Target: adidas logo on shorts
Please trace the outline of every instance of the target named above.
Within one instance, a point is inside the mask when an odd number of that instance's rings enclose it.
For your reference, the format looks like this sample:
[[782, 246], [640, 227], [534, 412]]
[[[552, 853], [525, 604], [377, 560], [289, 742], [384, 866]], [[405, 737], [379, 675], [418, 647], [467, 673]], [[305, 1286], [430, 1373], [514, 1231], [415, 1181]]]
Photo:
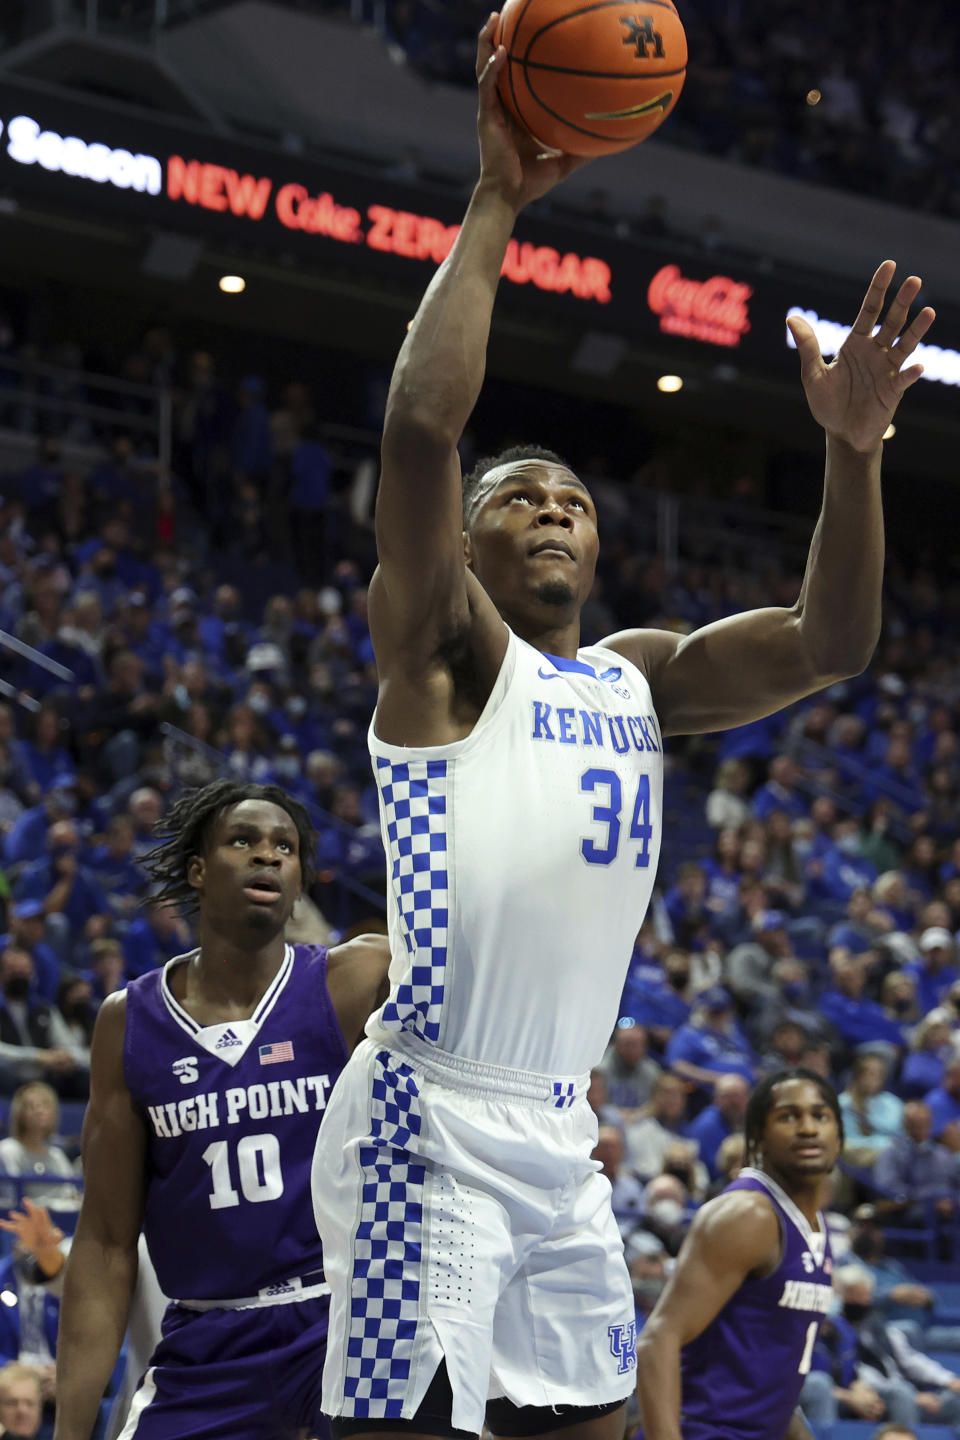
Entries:
[[214, 1049], [217, 1051], [242, 1045], [242, 1040], [235, 1033], [232, 1029], [228, 1029], [223, 1034], [216, 1044]]

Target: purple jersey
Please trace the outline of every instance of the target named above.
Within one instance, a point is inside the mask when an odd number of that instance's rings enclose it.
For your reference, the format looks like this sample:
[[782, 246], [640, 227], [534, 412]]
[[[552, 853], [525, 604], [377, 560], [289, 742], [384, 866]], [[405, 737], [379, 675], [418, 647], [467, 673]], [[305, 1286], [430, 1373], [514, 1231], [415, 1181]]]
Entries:
[[149, 1131], [144, 1232], [162, 1291], [176, 1299], [205, 1300], [284, 1295], [322, 1281], [322, 1253], [310, 1202], [310, 1174], [317, 1129], [331, 1088], [349, 1056], [326, 985], [326, 948], [300, 945], [287, 948], [281, 968], [250, 1019], [201, 1027], [175, 999], [168, 980], [179, 959], [128, 984], [124, 1063], [126, 1083]]
[[682, 1349], [681, 1429], [685, 1440], [706, 1440], [712, 1436], [733, 1440], [781, 1440], [798, 1403], [820, 1325], [832, 1304], [832, 1262], [824, 1217], [819, 1215], [819, 1231], [813, 1231], [799, 1209], [775, 1181], [754, 1168], [746, 1168], [724, 1192], [750, 1190], [765, 1193], [774, 1205], [782, 1237], [782, 1258], [776, 1269], [764, 1279], [746, 1279], [702, 1334]]

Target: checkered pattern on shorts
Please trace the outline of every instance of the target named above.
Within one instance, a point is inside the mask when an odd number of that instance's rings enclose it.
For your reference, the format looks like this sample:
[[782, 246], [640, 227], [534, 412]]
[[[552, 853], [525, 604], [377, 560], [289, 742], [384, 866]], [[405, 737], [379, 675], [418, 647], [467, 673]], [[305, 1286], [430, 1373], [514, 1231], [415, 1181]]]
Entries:
[[554, 1106], [559, 1109], [569, 1108], [574, 1104], [576, 1097], [575, 1091], [576, 1087], [575, 1082], [566, 1082], [554, 1081], [553, 1086], [553, 1093], [555, 1097]]
[[407, 977], [399, 986], [395, 997], [384, 1006], [380, 1023], [389, 1030], [411, 1030], [430, 1042], [439, 1041], [447, 949], [448, 925], [447, 812], [447, 761], [415, 760], [398, 764], [377, 756], [376, 775], [383, 802], [392, 872], [392, 894], [397, 906], [409, 958]]
[[350, 1321], [344, 1386], [345, 1414], [371, 1418], [400, 1418], [419, 1312], [424, 1168], [405, 1148], [420, 1132], [419, 1088], [410, 1066], [397, 1062], [386, 1050], [376, 1056], [372, 1089], [371, 1130], [368, 1142], [360, 1148], [359, 1157], [364, 1173], [360, 1219], [356, 1235]]

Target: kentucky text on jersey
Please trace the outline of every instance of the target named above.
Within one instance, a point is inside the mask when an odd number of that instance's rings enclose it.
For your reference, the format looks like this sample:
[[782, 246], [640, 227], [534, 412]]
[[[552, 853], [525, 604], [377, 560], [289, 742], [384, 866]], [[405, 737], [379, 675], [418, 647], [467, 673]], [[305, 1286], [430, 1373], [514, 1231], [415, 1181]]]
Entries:
[[538, 700], [533, 700], [532, 739], [562, 744], [611, 750], [617, 754], [627, 754], [630, 750], [659, 752], [657, 724], [653, 715], [611, 715], [592, 710], [555, 706]]
[[785, 1281], [783, 1291], [778, 1302], [779, 1306], [794, 1310], [802, 1310], [825, 1315], [829, 1313], [834, 1299], [834, 1292], [832, 1286], [813, 1282], [790, 1279]]
[[331, 1085], [329, 1077], [325, 1075], [301, 1077], [229, 1088], [186, 1097], [174, 1102], [147, 1106], [147, 1112], [155, 1135], [159, 1138], [174, 1138], [185, 1132], [218, 1128], [221, 1124], [237, 1125], [244, 1116], [256, 1120], [324, 1110]]

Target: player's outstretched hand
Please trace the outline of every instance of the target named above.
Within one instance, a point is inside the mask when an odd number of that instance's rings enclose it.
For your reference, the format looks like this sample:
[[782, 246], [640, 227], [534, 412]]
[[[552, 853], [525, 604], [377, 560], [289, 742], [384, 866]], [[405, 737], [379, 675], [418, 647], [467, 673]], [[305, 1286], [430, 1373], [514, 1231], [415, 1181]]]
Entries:
[[499, 22], [499, 14], [493, 11], [479, 34], [476, 71], [478, 86], [478, 129], [481, 158], [481, 180], [497, 185], [511, 205], [518, 211], [534, 200], [541, 197], [589, 161], [584, 158], [543, 151], [527, 133], [517, 126], [504, 108], [497, 90], [498, 77], [507, 61], [506, 47], [495, 45], [494, 40]]
[[879, 330], [874, 335], [896, 268], [895, 261], [883, 261], [872, 279], [854, 326], [833, 363], [825, 364], [813, 330], [804, 319], [792, 315], [787, 322], [800, 354], [802, 381], [812, 415], [828, 434], [843, 441], [865, 454], [877, 449], [903, 395], [923, 374], [923, 365], [915, 364], [902, 368], [934, 321], [936, 313], [929, 307], [922, 309], [905, 331], [907, 315], [922, 286], [919, 276], [907, 277], [891, 302]]
[[45, 1207], [34, 1204], [30, 1199], [24, 1198], [22, 1212], [12, 1208], [6, 1219], [0, 1219], [0, 1229], [16, 1236], [26, 1249], [34, 1255], [42, 1251], [56, 1247], [63, 1238], [63, 1232], [52, 1221], [49, 1213]]

